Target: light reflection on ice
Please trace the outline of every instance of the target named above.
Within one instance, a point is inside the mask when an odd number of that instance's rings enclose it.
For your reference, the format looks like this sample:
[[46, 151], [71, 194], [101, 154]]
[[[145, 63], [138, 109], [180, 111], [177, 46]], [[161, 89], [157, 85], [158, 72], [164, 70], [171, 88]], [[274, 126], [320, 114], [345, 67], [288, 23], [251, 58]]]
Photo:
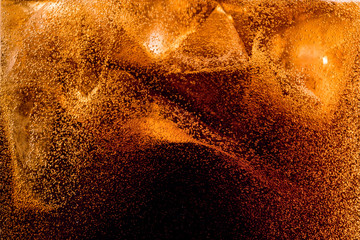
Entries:
[[328, 60], [327, 56], [324, 56], [323, 59], [323, 63], [324, 65], [328, 64]]
[[155, 55], [159, 55], [165, 52], [166, 51], [164, 36], [158, 31], [156, 30], [152, 32], [149, 37], [149, 41], [145, 43], [145, 45], [148, 49], [149, 51]]

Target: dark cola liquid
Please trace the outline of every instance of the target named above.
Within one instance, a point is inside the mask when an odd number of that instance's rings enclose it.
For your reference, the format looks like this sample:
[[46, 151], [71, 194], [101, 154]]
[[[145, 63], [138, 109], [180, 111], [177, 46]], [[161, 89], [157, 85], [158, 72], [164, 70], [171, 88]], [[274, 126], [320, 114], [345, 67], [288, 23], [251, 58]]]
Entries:
[[358, 83], [360, 7], [356, 2], [298, 1], [78, 1], [2, 1], [2, 35], [1, 56], [2, 76], [0, 84], [2, 133], [0, 138], [4, 193], [0, 234], [10, 239], [69, 239], [352, 239], [359, 238], [358, 168], [359, 88]]

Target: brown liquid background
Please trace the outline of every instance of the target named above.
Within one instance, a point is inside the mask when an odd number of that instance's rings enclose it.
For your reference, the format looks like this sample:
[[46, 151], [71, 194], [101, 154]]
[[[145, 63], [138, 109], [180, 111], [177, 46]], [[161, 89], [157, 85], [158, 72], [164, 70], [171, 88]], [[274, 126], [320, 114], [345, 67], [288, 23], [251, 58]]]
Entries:
[[[298, 203], [294, 200], [296, 195], [289, 194], [289, 199], [281, 200], [274, 205], [275, 210], [269, 211], [275, 215], [266, 216], [266, 219], [254, 220], [250, 225], [251, 231], [259, 231], [257, 234], [265, 239], [297, 239], [305, 238], [316, 239], [320, 238], [335, 239], [339, 238], [344, 239], [356, 239], [358, 230], [358, 216], [356, 212], [357, 206], [357, 172], [351, 169], [354, 166], [349, 166], [349, 162], [343, 163], [336, 161], [340, 159], [351, 159], [356, 169], [357, 161], [357, 156], [352, 157], [351, 154], [357, 155], [357, 142], [358, 134], [352, 135], [350, 131], [357, 130], [357, 115], [344, 109], [344, 111], [335, 112], [331, 127], [333, 132], [326, 136], [326, 127], [330, 125], [325, 125], [325, 130], [321, 129], [313, 129], [309, 126], [308, 134], [318, 137], [313, 142], [308, 144], [309, 138], [301, 135], [307, 131], [303, 126], [297, 127], [295, 123], [286, 118], [284, 122], [289, 121], [290, 132], [274, 126], [274, 130], [282, 130], [284, 135], [291, 133], [294, 141], [299, 143], [299, 146], [304, 146], [302, 141], [306, 142], [305, 146], [314, 147], [315, 154], [319, 154], [319, 146], [316, 141], [322, 142], [325, 150], [331, 151], [323, 156], [327, 157], [332, 156], [329, 161], [315, 163], [319, 165], [313, 168], [323, 168], [323, 171], [309, 171], [314, 174], [324, 172], [324, 175], [318, 177], [310, 176], [316, 180], [309, 182], [314, 185], [309, 187], [310, 191], [316, 191], [315, 197], [302, 200]], [[68, 215], [60, 216], [56, 213], [40, 213], [35, 210], [23, 210], [13, 206], [13, 201], [10, 195], [12, 183], [10, 171], [10, 160], [5, 137], [2, 137], [1, 142], [2, 165], [1, 171], [5, 173], [2, 182], [5, 191], [2, 196], [4, 204], [2, 204], [1, 210], [5, 214], [1, 214], [5, 224], [0, 233], [9, 238], [14, 237], [26, 238], [30, 236], [41, 239], [45, 239], [50, 233], [60, 238], [84, 234], [83, 232], [83, 226], [73, 229], [69, 229], [66, 223]], [[257, 184], [250, 189], [253, 191], [258, 191], [258, 193], [254, 193], [254, 199], [261, 199], [257, 202], [253, 203], [253, 212], [262, 207], [266, 210], [266, 205], [272, 206], [269, 202], [273, 202], [278, 197], [277, 194], [272, 192], [274, 188], [283, 187], [284, 184], [275, 184], [275, 187], [271, 184], [257, 188]], [[281, 166], [273, 165], [270, 169], [279, 167], [280, 170], [287, 169], [286, 160], [293, 158], [299, 161], [303, 158], [295, 155], [300, 154], [307, 154], [307, 151], [298, 149], [296, 144], [293, 144], [294, 149], [286, 150], [289, 156], [282, 158], [284, 162], [279, 164]], [[247, 115], [248, 118], [244, 120], [244, 126], [239, 126], [238, 131], [241, 133], [253, 130], [255, 133], [259, 129], [251, 129], [252, 120], [263, 121], [254, 113]], [[197, 97], [193, 100], [190, 93], [190, 99], [193, 104], [195, 110], [190, 107], [190, 111], [207, 111], [201, 108], [209, 103], [206, 99], [206, 94]], [[218, 126], [216, 122], [225, 119], [229, 121], [230, 117], [226, 117], [227, 111], [223, 113], [217, 113], [215, 116], [209, 115], [202, 121], [212, 122], [213, 126]], [[273, 139], [259, 132], [261, 137], [254, 137], [261, 140], [260, 146], [265, 146], [265, 151], [278, 146], [272, 143]], [[255, 175], [259, 174], [270, 175], [264, 182], [272, 182], [267, 179], [277, 179], [277, 173], [271, 173], [271, 170], [265, 170], [264, 174], [261, 167], [258, 173], [253, 170], [245, 169]], [[239, 34], [244, 41], [246, 49], [250, 49], [255, 37], [248, 35], [243, 36]], [[354, 80], [354, 91], [349, 93], [343, 100], [345, 105], [348, 99], [357, 99], [356, 84]], [[278, 103], [287, 105], [287, 103], [276, 102], [269, 104], [265, 103], [265, 109], [268, 110]], [[277, 209], [276, 204], [289, 204], [289, 207], [284, 207], [284, 213]], [[175, 90], [181, 93], [188, 91], [189, 86], [181, 86]], [[347, 147], [343, 142], [347, 134], [354, 137], [356, 139], [350, 139]], [[260, 160], [253, 165], [262, 165], [261, 154], [266, 157], [266, 153], [260, 153], [258, 152], [254, 155], [260, 155]], [[308, 181], [304, 179], [306, 174], [300, 174], [300, 186]], [[176, 81], [177, 77], [175, 73], [175, 76], [170, 76], [169, 79], [175, 79], [173, 83], [175, 86], [179, 86]], [[195, 93], [207, 86], [206, 85], [192, 89]], [[270, 188], [270, 193], [262, 194], [263, 188]], [[266, 7], [260, 7], [256, 8], [256, 3], [254, 9], [265, 11]], [[165, 92], [161, 94], [167, 97], [173, 92]], [[322, 180], [334, 179], [327, 183], [321, 184]], [[254, 91], [255, 99], [257, 94], [262, 95], [261, 91]], [[281, 123], [282, 114], [280, 114], [277, 123]], [[273, 221], [276, 229], [270, 229]], [[261, 228], [262, 221], [266, 222], [264, 228]], [[356, 103], [351, 102], [350, 105], [356, 108]], [[160, 125], [165, 125], [169, 123], [160, 121]], [[287, 144], [278, 144], [279, 149]], [[350, 129], [348, 133], [343, 133], [344, 129]], [[105, 138], [112, 138], [111, 134], [108, 136], [101, 136]], [[260, 21], [255, 24], [260, 25], [265, 24]], [[193, 77], [201, 79], [205, 76], [197, 76]], [[291, 141], [291, 138], [283, 138], [287, 141]], [[84, 228], [91, 228], [91, 223]], [[334, 149], [338, 149], [339, 151], [330, 152]], [[354, 79], [357, 79], [357, 73], [355, 73]], [[84, 219], [84, 226], [88, 223]], [[251, 130], [245, 129], [247, 125]], [[55, 221], [59, 226], [53, 225]], [[212, 143], [212, 137], [208, 137]], [[314, 9], [322, 8], [317, 6]], [[151, 122], [150, 126], [155, 126]], [[231, 165], [236, 171], [236, 167]], [[285, 217], [285, 213], [290, 214]], [[297, 120], [301, 123], [302, 119]], [[339, 171], [344, 171], [340, 174], [339, 175]], [[161, 146], [158, 152], [161, 152]], [[92, 179], [86, 179], [91, 182]], [[339, 192], [340, 189], [345, 192]], [[278, 5], [273, 8], [277, 9]], [[223, 3], [225, 7], [227, 3]], [[247, 101], [251, 102], [251, 98]], [[251, 108], [251, 104], [247, 107]], [[347, 125], [349, 128], [343, 127]], [[242, 164], [241, 168], [245, 168]], [[243, 236], [245, 240], [247, 236]], [[321, 6], [322, 3], [317, 3]], [[221, 104], [218, 110], [221, 109]], [[249, 26], [245, 24], [242, 26]], [[210, 72], [209, 75], [214, 74]], [[217, 92], [210, 89], [210, 91]], [[322, 190], [324, 194], [322, 197]]]

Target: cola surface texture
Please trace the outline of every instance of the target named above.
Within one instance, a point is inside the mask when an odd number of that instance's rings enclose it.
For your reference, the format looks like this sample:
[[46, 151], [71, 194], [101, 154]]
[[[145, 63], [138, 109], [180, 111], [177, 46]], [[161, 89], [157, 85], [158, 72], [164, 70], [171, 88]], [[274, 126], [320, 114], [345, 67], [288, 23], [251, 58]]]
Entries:
[[204, 1], [77, 0], [72, 1], [2, 1], [2, 27], [0, 101], [0, 146], [2, 196], [0, 236], [6, 239], [65, 239], [359, 239], [359, 234], [359, 42], [360, 10], [358, 2], [343, 3], [326, 1]]

